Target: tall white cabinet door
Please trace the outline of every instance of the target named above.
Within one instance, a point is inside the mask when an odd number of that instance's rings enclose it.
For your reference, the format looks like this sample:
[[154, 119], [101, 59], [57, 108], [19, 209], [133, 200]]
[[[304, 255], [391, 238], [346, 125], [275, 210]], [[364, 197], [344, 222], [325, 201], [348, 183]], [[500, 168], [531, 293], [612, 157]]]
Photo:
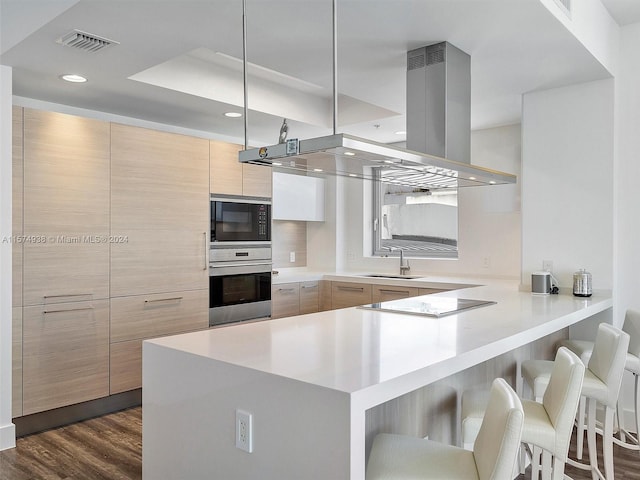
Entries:
[[111, 244], [111, 297], [208, 288], [209, 172], [209, 140], [116, 124], [112, 124], [111, 173], [111, 233], [114, 240]]
[[109, 151], [110, 136], [109, 123], [100, 121], [52, 112], [24, 109], [24, 187], [23, 304], [28, 305], [109, 298]]

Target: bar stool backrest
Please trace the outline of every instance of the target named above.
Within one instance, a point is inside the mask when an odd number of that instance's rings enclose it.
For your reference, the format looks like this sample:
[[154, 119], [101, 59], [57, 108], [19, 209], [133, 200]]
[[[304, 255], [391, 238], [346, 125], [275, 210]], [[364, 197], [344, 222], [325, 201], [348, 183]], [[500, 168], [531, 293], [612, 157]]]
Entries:
[[488, 404], [478, 435], [475, 442], [473, 452], [480, 480], [496, 480], [511, 479], [515, 462], [518, 454], [523, 427], [524, 415], [522, 404], [518, 396], [503, 378], [498, 378], [493, 381]]
[[566, 463], [568, 450], [579, 400], [581, 395], [583, 381], [586, 367], [577, 355], [565, 347], [560, 347], [556, 353], [554, 364], [549, 383], [543, 397], [543, 405], [556, 432], [556, 447], [553, 454]]
[[626, 313], [623, 327], [623, 331], [629, 334], [630, 338], [628, 352], [637, 357], [640, 357], [640, 312], [629, 309]]
[[621, 330], [606, 323], [600, 323], [594, 345], [593, 352], [588, 364], [588, 369], [602, 381], [608, 388], [607, 398], [602, 401], [607, 406], [615, 408], [620, 388], [626, 360], [627, 352], [629, 345], [629, 335]]

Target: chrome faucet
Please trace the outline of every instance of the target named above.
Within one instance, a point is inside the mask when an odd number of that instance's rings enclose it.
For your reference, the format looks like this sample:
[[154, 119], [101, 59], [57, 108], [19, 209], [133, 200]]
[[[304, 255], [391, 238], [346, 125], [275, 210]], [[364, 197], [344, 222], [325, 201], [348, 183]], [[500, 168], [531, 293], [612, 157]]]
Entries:
[[400, 250], [400, 275], [404, 275], [408, 273], [410, 271], [410, 267], [408, 259], [405, 261], [403, 253], [403, 251], [400, 247], [399, 252]]

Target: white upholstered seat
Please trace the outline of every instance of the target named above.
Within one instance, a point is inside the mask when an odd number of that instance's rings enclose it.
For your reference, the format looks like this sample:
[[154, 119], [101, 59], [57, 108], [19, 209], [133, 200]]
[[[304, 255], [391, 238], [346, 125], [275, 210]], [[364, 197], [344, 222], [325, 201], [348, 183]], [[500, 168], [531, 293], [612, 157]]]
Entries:
[[375, 437], [368, 464], [366, 476], [367, 480], [414, 479], [449, 480], [465, 479], [494, 480], [511, 480], [521, 438], [523, 421], [523, 409], [519, 398], [504, 379], [495, 379], [492, 385], [486, 413], [473, 451], [418, 438], [391, 434], [380, 434]]
[[[532, 478], [537, 478], [540, 468], [540, 456], [544, 456], [543, 468], [542, 472], [545, 479], [563, 479], [564, 471], [575, 415], [582, 389], [585, 367], [577, 355], [565, 348], [561, 348], [557, 351], [550, 377], [549, 385], [544, 394], [541, 403], [529, 400], [522, 400], [524, 415], [522, 442], [533, 446], [532, 464]], [[464, 391], [462, 402], [462, 440], [465, 448], [473, 444], [476, 429], [483, 417], [486, 396], [481, 390]], [[553, 458], [553, 469], [550, 463]]]
[[[593, 476], [597, 475], [603, 478], [613, 480], [613, 417], [622, 379], [629, 342], [629, 335], [621, 330], [604, 323], [599, 325], [594, 347], [585, 372], [581, 395], [587, 399], [588, 438], [590, 466], [579, 464], [569, 459], [568, 462], [575, 466], [592, 470]], [[535, 388], [543, 382], [545, 377], [549, 381], [553, 367], [554, 361], [529, 360], [522, 363], [522, 376], [537, 397]], [[603, 428], [603, 452], [605, 472], [604, 477], [598, 468], [595, 436], [596, 431], [595, 426], [596, 406], [599, 402], [605, 409]]]

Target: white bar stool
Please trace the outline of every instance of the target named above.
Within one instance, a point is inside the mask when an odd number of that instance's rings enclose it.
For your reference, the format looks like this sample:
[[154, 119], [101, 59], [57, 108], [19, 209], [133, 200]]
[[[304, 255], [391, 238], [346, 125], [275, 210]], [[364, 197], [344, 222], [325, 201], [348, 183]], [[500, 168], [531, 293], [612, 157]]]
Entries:
[[367, 467], [366, 480], [412, 479], [485, 480], [512, 480], [513, 468], [517, 458], [523, 425], [523, 407], [517, 395], [504, 379], [498, 378], [493, 383], [487, 409], [473, 452], [452, 446], [419, 438], [400, 435], [380, 434], [375, 437]]
[[[564, 469], [568, 456], [568, 451], [576, 412], [581, 394], [585, 368], [583, 363], [576, 354], [565, 348], [560, 348], [557, 352], [547, 388], [540, 403], [530, 400], [522, 400], [524, 415], [522, 443], [533, 445], [532, 460], [532, 479], [537, 479], [542, 462], [543, 480], [558, 480], [564, 478]], [[478, 425], [483, 419], [486, 396], [483, 391], [470, 390], [464, 392], [462, 398], [462, 441], [465, 448], [474, 443]]]
[[[624, 448], [639, 451], [640, 447], [638, 432], [640, 432], [640, 383], [639, 379], [640, 373], [640, 312], [633, 310], [627, 310], [622, 330], [630, 335], [630, 340], [624, 369], [634, 376], [634, 405], [635, 435], [628, 432], [624, 425], [624, 410], [619, 400], [617, 406], [617, 415], [620, 439], [614, 437], [613, 442]], [[594, 342], [581, 340], [564, 340], [559, 344], [568, 348], [578, 354], [586, 364], [592, 353]], [[581, 460], [583, 451], [585, 401], [581, 401], [577, 418], [578, 435], [577, 440], [577, 457]]]
[[[610, 480], [614, 480], [613, 457], [613, 419], [623, 374], [627, 351], [629, 343], [629, 335], [616, 327], [603, 323], [599, 325], [592, 355], [587, 366], [581, 394], [588, 399], [587, 408], [587, 424], [588, 442], [590, 465], [585, 465], [568, 458], [567, 463], [582, 469], [591, 470], [594, 479], [598, 477]], [[534, 396], [538, 396], [540, 392], [534, 389], [542, 384], [544, 378], [549, 379], [553, 366], [554, 361], [534, 360], [528, 360], [522, 363], [522, 374], [524, 379], [534, 392]], [[595, 439], [596, 431], [595, 424], [597, 403], [602, 404], [605, 410], [605, 414], [602, 433], [603, 441], [603, 452], [605, 475], [598, 469], [596, 443]]]

